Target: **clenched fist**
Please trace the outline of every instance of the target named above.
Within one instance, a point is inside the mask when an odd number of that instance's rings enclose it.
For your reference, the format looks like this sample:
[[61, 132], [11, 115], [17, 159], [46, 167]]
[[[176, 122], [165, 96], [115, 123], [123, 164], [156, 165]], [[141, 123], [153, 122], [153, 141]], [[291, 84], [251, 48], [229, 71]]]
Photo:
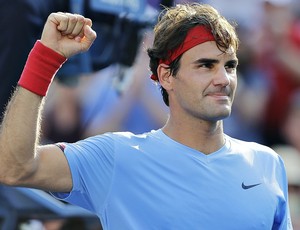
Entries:
[[91, 27], [93, 22], [88, 18], [83, 17], [82, 15], [76, 14], [57, 12], [59, 13], [51, 13], [48, 18], [45, 24], [41, 38], [41, 42], [46, 46], [50, 48], [59, 53], [67, 58], [79, 53], [87, 51], [90, 47], [96, 38], [96, 33]]

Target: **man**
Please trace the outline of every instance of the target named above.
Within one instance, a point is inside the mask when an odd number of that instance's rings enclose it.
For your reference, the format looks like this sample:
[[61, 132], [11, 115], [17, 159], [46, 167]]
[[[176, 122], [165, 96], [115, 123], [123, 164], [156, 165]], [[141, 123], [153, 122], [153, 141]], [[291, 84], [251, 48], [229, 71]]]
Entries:
[[91, 27], [91, 21], [81, 16], [64, 13], [54, 13], [49, 16], [41, 38], [31, 52], [15, 93], [9, 104], [1, 129], [0, 142], [0, 172], [1, 182], [8, 185], [33, 187], [54, 192], [54, 196], [92, 211], [99, 216], [104, 229], [265, 229], [292, 229], [288, 206], [287, 181], [283, 161], [274, 151], [267, 147], [234, 139], [223, 133], [222, 120], [229, 116], [237, 83], [236, 69], [238, 62], [236, 55], [238, 40], [234, 28], [214, 9], [209, 6], [194, 3], [176, 6], [167, 10], [156, 25], [153, 48], [148, 49], [153, 80], [158, 81], [161, 86], [164, 100], [170, 109], [170, 116], [164, 127], [141, 135], [136, 135], [127, 132], [119, 133], [109, 133], [92, 137], [73, 144], [68, 143], [44, 146], [38, 146], [40, 111], [52, 77], [66, 58], [88, 49], [96, 36]]

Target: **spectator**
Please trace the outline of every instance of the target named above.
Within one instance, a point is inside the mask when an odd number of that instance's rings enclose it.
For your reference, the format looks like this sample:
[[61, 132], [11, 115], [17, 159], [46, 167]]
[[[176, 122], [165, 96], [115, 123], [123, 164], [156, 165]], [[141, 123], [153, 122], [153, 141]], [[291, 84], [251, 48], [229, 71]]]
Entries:
[[284, 139], [285, 144], [277, 144], [272, 147], [276, 150], [282, 157], [286, 165], [289, 185], [289, 199], [291, 211], [291, 215], [294, 221], [294, 230], [300, 230], [300, 166], [300, 131], [300, 89], [299, 91], [294, 92], [289, 101], [288, 106], [287, 112], [281, 128], [281, 133]]
[[97, 73], [95, 77], [91, 77], [87, 87], [82, 89], [84, 118], [83, 125], [86, 129], [85, 137], [102, 133], [109, 131], [130, 131], [136, 133], [142, 133], [159, 127], [167, 120], [167, 111], [161, 100], [158, 87], [149, 80], [150, 75], [148, 68], [149, 58], [146, 54], [145, 50], [150, 44], [152, 40], [150, 30], [145, 35], [144, 39], [141, 45], [134, 65], [125, 72], [122, 80], [119, 78], [122, 73], [122, 67], [117, 65], [113, 65]]
[[[93, 19], [93, 26], [100, 36], [88, 52], [70, 58], [66, 64], [59, 70], [57, 84], [52, 85], [50, 101], [46, 104], [45, 115], [47, 122], [45, 122], [43, 136], [45, 143], [52, 143], [61, 138], [70, 142], [74, 142], [87, 135], [105, 130], [119, 130], [129, 118], [133, 119], [133, 116], [127, 116], [126, 111], [130, 111], [132, 106], [122, 107], [118, 106], [126, 103], [118, 103], [116, 107], [114, 101], [124, 101], [125, 96], [128, 103], [133, 104], [133, 94], [125, 92], [121, 97], [120, 92], [130, 78], [131, 70], [139, 48], [144, 28], [150, 26], [159, 9], [159, 1], [150, 1], [147, 5], [147, 1], [139, 1], [134, 3], [134, 8], [129, 2], [120, 2], [116, 5], [109, 2], [101, 2], [81, 1], [80, 8], [75, 4], [78, 2], [70, 1], [74, 4], [71, 11], [82, 14]], [[99, 117], [105, 115], [96, 113], [98, 112], [103, 113], [103, 103], [101, 99], [101, 105], [91, 103], [91, 96], [96, 99], [105, 93], [105, 100], [111, 96], [109, 106], [119, 110], [121, 112], [116, 113], [112, 109], [106, 111], [113, 111], [101, 123], [95, 124]], [[151, 120], [144, 121], [143, 124], [152, 127]], [[136, 124], [136, 131], [143, 126]], [[148, 64], [145, 62], [139, 61], [144, 66]], [[89, 85], [88, 89], [82, 83]], [[142, 122], [141, 117], [136, 120]], [[125, 117], [122, 120], [118, 116]], [[135, 106], [138, 109], [142, 107]], [[93, 113], [92, 117], [89, 112]]]
[[296, 21], [295, 15], [291, 8], [291, 1], [287, 0], [269, 0], [263, 2], [264, 15], [264, 19], [260, 28], [257, 34], [253, 33], [253, 45], [252, 47], [255, 53], [256, 66], [263, 72], [268, 85], [266, 89], [268, 94], [263, 120], [263, 133], [265, 144], [271, 146], [279, 143], [283, 143], [284, 139], [281, 134], [280, 130], [287, 110], [289, 101], [294, 92], [300, 88], [300, 75], [299, 62], [298, 62], [300, 55], [300, 43], [293, 39], [300, 31], [295, 27]]
[[40, 38], [43, 26], [49, 14], [54, 11], [66, 11], [67, 7], [67, 1], [61, 0], [13, 0], [15, 1], [0, 0], [0, 15], [1, 13], [0, 25], [2, 29], [2, 33], [0, 39], [0, 45], [1, 49], [0, 56], [0, 117], [2, 117], [2, 113], [4, 112], [7, 101], [10, 97], [12, 92], [16, 86], [17, 82], [22, 71], [28, 54], [34, 43], [39, 38]]

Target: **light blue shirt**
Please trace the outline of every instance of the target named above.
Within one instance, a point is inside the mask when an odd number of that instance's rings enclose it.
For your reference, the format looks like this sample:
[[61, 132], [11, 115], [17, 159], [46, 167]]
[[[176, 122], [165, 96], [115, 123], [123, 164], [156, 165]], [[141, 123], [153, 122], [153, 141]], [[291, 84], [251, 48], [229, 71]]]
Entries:
[[226, 143], [222, 148], [215, 152], [207, 155], [174, 141], [164, 134], [161, 129], [140, 135], [135, 135], [131, 133], [110, 133], [89, 138], [74, 144], [67, 144], [65, 154], [69, 163], [73, 180], [73, 189], [69, 194], [61, 193], [53, 194], [58, 198], [90, 210], [99, 216], [104, 229], [117, 230], [180, 230], [184, 229], [211, 230], [282, 229], [292, 229], [288, 204], [287, 180], [283, 162], [279, 155], [269, 148], [258, 144], [237, 140], [225, 135]]

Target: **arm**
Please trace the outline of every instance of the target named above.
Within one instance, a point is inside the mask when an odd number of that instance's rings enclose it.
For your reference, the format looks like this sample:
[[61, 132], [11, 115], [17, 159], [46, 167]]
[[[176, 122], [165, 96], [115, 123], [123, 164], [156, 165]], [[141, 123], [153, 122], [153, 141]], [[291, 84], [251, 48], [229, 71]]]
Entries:
[[[38, 146], [40, 126], [40, 115], [43, 108], [43, 94], [38, 94], [22, 87], [17, 88], [11, 100], [8, 105], [4, 118], [0, 127], [0, 183], [15, 186], [22, 186], [31, 187], [53, 191], [59, 191], [63, 192], [70, 191], [72, 187], [72, 183], [70, 171], [66, 160], [60, 149], [53, 145], [43, 146]], [[88, 50], [96, 37], [95, 33], [91, 28], [91, 20], [78, 15], [74, 15], [65, 13], [54, 13], [50, 14], [44, 27], [41, 42], [46, 47], [51, 49], [62, 56], [68, 58], [78, 53]], [[30, 71], [32, 80], [36, 72]], [[28, 62], [31, 61], [29, 56]], [[39, 71], [39, 68], [34, 69]], [[26, 72], [25, 68], [23, 74]]]

